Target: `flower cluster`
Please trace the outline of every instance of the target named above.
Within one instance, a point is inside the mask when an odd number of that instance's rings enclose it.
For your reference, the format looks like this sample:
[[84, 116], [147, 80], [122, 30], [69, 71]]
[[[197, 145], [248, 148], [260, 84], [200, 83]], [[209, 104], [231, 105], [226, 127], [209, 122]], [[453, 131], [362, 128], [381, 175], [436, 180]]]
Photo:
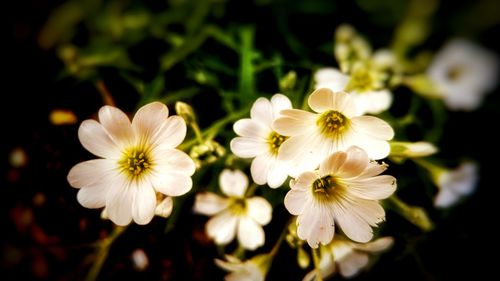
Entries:
[[[405, 86], [426, 99], [430, 97], [441, 99], [450, 110], [473, 110], [479, 106], [483, 97], [494, 87], [497, 68], [496, 58], [487, 51], [463, 39], [451, 41], [438, 53], [425, 71], [420, 73], [407, 69], [401, 57], [387, 49], [372, 51], [368, 42], [350, 26], [342, 26], [337, 29], [334, 53], [340, 68], [327, 67], [311, 73], [315, 84], [309, 95], [304, 95], [302, 109], [295, 108], [288, 96], [283, 94], [257, 98], [249, 110], [249, 117], [238, 120], [233, 124], [234, 137], [225, 144], [214, 139], [222, 125], [200, 131], [194, 109], [184, 103], [177, 103], [176, 110], [179, 116], [170, 116], [166, 105], [159, 102], [150, 103], [140, 108], [131, 121], [125, 113], [111, 105], [99, 109], [98, 120], [86, 120], [80, 125], [78, 136], [83, 147], [99, 158], [77, 164], [69, 172], [67, 179], [71, 186], [78, 188], [77, 199], [82, 206], [89, 208], [104, 208], [103, 215], [119, 226], [127, 225], [132, 221], [141, 225], [148, 224], [155, 214], [168, 219], [175, 208], [173, 198], [194, 193], [194, 214], [210, 216], [205, 225], [206, 236], [226, 252], [238, 245], [233, 254], [214, 262], [229, 273], [225, 280], [263, 280], [285, 236], [292, 248], [297, 249], [299, 266], [308, 268], [310, 257], [302, 248], [307, 245], [311, 250], [315, 268], [303, 280], [320, 280], [338, 271], [345, 277], [352, 277], [368, 264], [368, 256], [387, 250], [395, 241], [392, 237], [382, 237], [378, 227], [386, 218], [386, 208], [393, 210], [424, 230], [432, 229], [432, 224], [423, 209], [408, 205], [396, 197], [397, 178], [386, 173], [390, 166], [409, 161], [426, 170], [438, 189], [433, 204], [439, 208], [449, 207], [473, 192], [478, 179], [478, 166], [472, 161], [466, 160], [455, 170], [448, 169], [432, 156], [438, 152], [436, 145], [423, 139], [416, 141], [397, 131], [415, 120], [410, 109], [406, 119], [398, 120], [389, 113], [398, 87]], [[244, 260], [244, 253], [267, 245], [265, 229], [273, 218], [273, 207], [278, 208], [283, 205], [290, 215], [290, 221], [272, 250]], [[191, 178], [196, 170], [209, 170], [211, 175], [218, 175], [218, 185], [206, 186]], [[193, 139], [184, 143], [188, 126], [192, 127]], [[225, 153], [228, 146], [233, 154]]]

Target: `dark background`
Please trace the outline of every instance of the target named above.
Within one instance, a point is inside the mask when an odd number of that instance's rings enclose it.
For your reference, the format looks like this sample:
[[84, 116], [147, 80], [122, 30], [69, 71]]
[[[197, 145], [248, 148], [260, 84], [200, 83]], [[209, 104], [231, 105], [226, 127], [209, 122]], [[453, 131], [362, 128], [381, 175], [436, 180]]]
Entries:
[[[2, 119], [7, 128], [2, 135], [2, 194], [0, 203], [2, 210], [1, 259], [2, 277], [8, 280], [74, 280], [83, 279], [90, 264], [89, 255], [93, 253], [92, 244], [111, 230], [111, 222], [100, 220], [99, 211], [82, 208], [76, 200], [76, 191], [66, 183], [67, 171], [76, 163], [93, 158], [80, 145], [77, 138], [78, 125], [52, 126], [48, 119], [49, 112], [57, 107], [71, 109], [81, 121], [91, 117], [103, 103], [93, 83], [58, 78], [64, 66], [53, 50], [42, 50], [37, 43], [38, 33], [52, 11], [61, 1], [43, 1], [20, 1], [6, 11], [8, 20], [6, 60], [4, 81]], [[406, 189], [399, 194], [406, 202], [427, 207], [437, 227], [433, 232], [423, 233], [394, 212], [388, 211], [387, 221], [382, 228], [382, 233], [395, 235], [396, 245], [391, 251], [383, 255], [373, 268], [359, 276], [359, 280], [441, 280], [495, 276], [495, 256], [498, 252], [496, 225], [498, 183], [497, 176], [498, 142], [493, 134], [498, 128], [500, 99], [497, 91], [490, 94], [478, 111], [470, 113], [450, 113], [439, 144], [441, 158], [456, 160], [466, 157], [476, 159], [481, 165], [481, 180], [476, 193], [467, 200], [447, 211], [436, 211], [422, 195], [414, 196]], [[402, 16], [405, 6], [404, 1], [385, 1], [381, 8], [368, 11], [359, 7], [367, 1], [277, 1], [271, 4], [257, 5], [252, 1], [231, 1], [227, 6], [227, 15], [216, 22], [225, 28], [237, 23], [256, 25], [256, 47], [266, 55], [279, 50], [291, 64], [309, 61], [324, 65], [336, 65], [333, 56], [318, 47], [332, 39], [334, 29], [339, 23], [349, 22], [365, 35], [375, 48], [388, 45], [393, 35], [394, 25]], [[115, 242], [100, 275], [101, 280], [115, 280], [122, 278], [153, 280], [220, 280], [224, 273], [214, 266], [213, 258], [218, 257], [217, 250], [202, 234], [206, 218], [190, 214], [191, 198], [187, 203], [174, 231], [164, 235], [165, 220], [156, 218], [147, 226], [131, 225], [125, 234]], [[436, 50], [448, 38], [459, 35], [469, 36], [492, 50], [498, 50], [499, 16], [492, 10], [486, 18], [476, 17], [476, 26], [472, 25], [468, 12], [479, 5], [489, 8], [494, 1], [455, 2], [442, 1], [433, 22], [433, 32], [423, 46]], [[103, 67], [98, 74], [105, 79], [120, 108], [132, 112], [139, 99], [131, 86], [118, 76], [115, 70]], [[284, 243], [269, 274], [269, 280], [300, 280], [306, 272], [295, 267], [295, 252]], [[151, 80], [159, 66], [153, 54], [162, 54], [165, 45], [152, 41], [136, 46], [131, 52], [135, 60], [149, 69], [138, 75], [146, 81]], [[272, 247], [288, 215], [281, 206], [274, 212], [273, 223], [266, 227], [266, 249]], [[149, 256], [150, 266], [143, 272], [135, 272], [129, 257], [136, 248], [142, 248]], [[22, 147], [28, 155], [28, 165], [22, 168], [12, 168], [6, 160], [14, 147]], [[205, 112], [212, 112], [209, 103], [216, 109], [219, 100], [200, 97], [192, 101], [202, 117]], [[266, 83], [266, 78], [257, 77], [260, 92], [273, 93], [278, 91], [276, 85]], [[146, 5], [156, 9], [169, 7], [164, 1], [146, 1]], [[403, 173], [417, 173], [415, 168], [408, 164], [400, 168]], [[213, 113], [213, 117], [202, 121], [203, 128], [222, 113]], [[203, 49], [207, 53], [216, 48], [208, 43]], [[290, 40], [299, 42], [291, 48]], [[238, 60], [228, 55], [228, 60]], [[171, 73], [183, 73], [174, 69]], [[176, 83], [174, 76], [169, 82]]]

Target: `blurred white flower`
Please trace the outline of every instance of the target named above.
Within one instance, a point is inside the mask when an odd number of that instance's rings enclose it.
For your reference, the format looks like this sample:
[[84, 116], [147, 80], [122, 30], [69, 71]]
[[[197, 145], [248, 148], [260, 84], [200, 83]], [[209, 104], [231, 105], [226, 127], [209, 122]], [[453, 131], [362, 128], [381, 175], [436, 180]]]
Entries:
[[447, 107], [452, 110], [460, 110], [471, 111], [477, 109], [480, 105], [485, 95], [489, 92], [493, 90], [497, 83], [498, 75], [498, 57], [491, 52], [465, 39], [454, 39], [445, 45], [443, 49], [437, 53], [427, 72], [430, 78], [436, 83], [440, 90]]
[[233, 256], [227, 255], [225, 256], [227, 261], [216, 259], [215, 262], [219, 267], [231, 273], [227, 275], [223, 278], [227, 281], [264, 281], [267, 273], [270, 266], [271, 260], [271, 256], [267, 254], [262, 254], [254, 257], [244, 262]]
[[148, 257], [144, 251], [145, 250], [138, 248], [140, 249], [136, 249], [132, 254], [131, 257], [134, 269], [135, 269], [138, 271], [143, 271], [147, 268], [149, 264], [149, 260]]
[[377, 90], [369, 88], [354, 88], [350, 90], [346, 89], [353, 79], [357, 79], [358, 81], [367, 80], [372, 80], [370, 72], [367, 70], [359, 70], [357, 75], [351, 76], [341, 73], [338, 69], [332, 68], [322, 68], [316, 72], [314, 77], [316, 82], [315, 89], [328, 88], [335, 92], [344, 91], [349, 92], [357, 105], [359, 109], [359, 114], [369, 113], [373, 114], [377, 114], [386, 110], [392, 105], [392, 93], [386, 89], [377, 89]]
[[265, 240], [265, 235], [262, 226], [270, 222], [272, 215], [272, 207], [264, 198], [256, 196], [249, 198], [245, 198], [245, 193], [248, 186], [248, 180], [245, 174], [238, 170], [233, 171], [226, 169], [220, 174], [219, 181], [221, 191], [229, 197], [222, 197], [216, 194], [209, 192], [200, 193], [196, 195], [194, 207], [194, 211], [198, 213], [214, 217], [209, 220], [206, 225], [206, 233], [214, 240], [216, 244], [225, 245], [232, 241], [236, 234], [240, 244], [246, 249], [253, 250], [263, 245]]
[[154, 216], [157, 203], [156, 198], [156, 191], [168, 196], [179, 196], [188, 192], [192, 186], [191, 176], [195, 170], [194, 162], [182, 151], [175, 149], [184, 139], [186, 134], [186, 126], [183, 119], [177, 116], [168, 117], [168, 109], [163, 103], [153, 102], [140, 108], [131, 122], [125, 113], [113, 106], [104, 106], [99, 111], [99, 122], [92, 120], [85, 120], [81, 125], [78, 132], [80, 141], [87, 150], [101, 158], [80, 163], [74, 166], [70, 171], [67, 178], [70, 185], [76, 188], [80, 188], [77, 198], [81, 205], [88, 208], [99, 208], [106, 207], [106, 212], [109, 219], [118, 225], [128, 225], [132, 219], [138, 224], [148, 224]]
[[396, 179], [389, 175], [379, 175], [388, 167], [369, 160], [365, 151], [357, 147], [351, 147], [345, 152], [339, 151], [329, 156], [321, 163], [318, 171], [302, 173], [297, 179], [290, 184], [291, 188], [284, 200], [285, 206], [292, 215], [297, 215], [297, 234], [299, 238], [306, 240], [311, 248], [317, 248], [319, 243], [326, 245], [333, 239], [335, 229], [334, 220], [348, 237], [356, 242], [368, 242], [373, 237], [372, 228], [385, 219], [385, 212], [377, 200], [388, 198], [396, 190]]
[[441, 208], [446, 208], [454, 205], [457, 201], [463, 197], [471, 194], [475, 190], [479, 178], [478, 173], [478, 167], [476, 163], [472, 162], [464, 162], [459, 167], [454, 170], [441, 170], [435, 179], [436, 184], [439, 189], [434, 201], [434, 206]]
[[277, 118], [273, 123], [274, 129], [281, 135], [290, 137], [279, 147], [278, 160], [291, 161], [292, 168], [289, 173], [293, 177], [304, 171], [316, 169], [318, 165], [324, 157], [338, 151], [342, 151], [353, 145], [357, 146], [365, 150], [371, 159], [382, 159], [389, 155], [390, 149], [388, 141], [394, 136], [394, 132], [390, 125], [378, 118], [371, 116], [360, 116], [354, 102], [349, 94], [342, 92], [333, 93], [330, 89], [324, 88], [313, 91], [308, 100], [309, 105], [316, 113], [295, 109], [286, 109], [281, 111], [282, 117]]
[[[364, 244], [355, 243], [350, 241], [339, 239], [335, 239], [327, 246], [320, 247], [321, 256], [320, 259], [320, 269], [323, 278], [327, 278], [333, 275], [336, 271], [338, 265], [338, 270], [341, 275], [346, 278], [351, 278], [357, 275], [369, 262], [369, 254], [381, 253], [391, 247], [394, 241], [392, 237], [383, 237]], [[308, 281], [315, 280], [317, 271], [313, 270], [304, 277], [303, 281]]]
[[169, 217], [172, 212], [173, 208], [173, 201], [171, 197], [168, 196], [166, 197], [157, 203], [157, 205], [155, 209], [155, 215], [165, 218]]
[[275, 188], [281, 186], [288, 176], [288, 162], [277, 159], [278, 151], [281, 145], [287, 138], [275, 132], [271, 127], [272, 122], [279, 116], [279, 112], [284, 109], [292, 109], [291, 101], [285, 96], [280, 94], [276, 94], [269, 100], [265, 98], [260, 98], [256, 100], [251, 109], [251, 119], [241, 119], [234, 124], [234, 131], [240, 136], [233, 139], [230, 144], [232, 152], [236, 155], [243, 158], [254, 158], [251, 165], [251, 172], [254, 182], [261, 185], [267, 183], [270, 187]]

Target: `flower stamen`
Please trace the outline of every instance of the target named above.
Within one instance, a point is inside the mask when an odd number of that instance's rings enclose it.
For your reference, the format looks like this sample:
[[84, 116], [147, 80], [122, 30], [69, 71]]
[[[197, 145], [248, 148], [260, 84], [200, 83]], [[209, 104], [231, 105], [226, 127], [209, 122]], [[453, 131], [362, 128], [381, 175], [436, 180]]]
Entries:
[[143, 150], [139, 149], [132, 149], [132, 150], [125, 152], [123, 157], [119, 164], [122, 169], [122, 171], [126, 171], [132, 177], [136, 177], [141, 175], [145, 171], [149, 169], [151, 165], [151, 161], [147, 155]]
[[321, 133], [327, 137], [332, 138], [337, 138], [341, 134], [348, 128], [349, 120], [346, 116], [339, 112], [334, 110], [329, 110], [320, 115], [320, 116], [317, 120], [317, 125], [320, 129]]
[[279, 149], [283, 142], [284, 142], [289, 138], [286, 136], [284, 136], [277, 133], [273, 131], [269, 136], [267, 142], [269, 145], [269, 147], [271, 154], [276, 155], [278, 154]]

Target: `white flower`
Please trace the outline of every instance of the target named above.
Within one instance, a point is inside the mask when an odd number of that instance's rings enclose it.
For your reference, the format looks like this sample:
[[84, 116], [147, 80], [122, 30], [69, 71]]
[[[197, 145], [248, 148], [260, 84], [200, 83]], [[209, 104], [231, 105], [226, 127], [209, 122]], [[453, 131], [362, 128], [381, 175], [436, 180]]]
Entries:
[[464, 162], [456, 170], [445, 170], [440, 172], [435, 181], [439, 189], [434, 201], [434, 206], [441, 208], [446, 208], [454, 205], [457, 201], [463, 197], [471, 194], [475, 190], [478, 180], [478, 168], [476, 163], [470, 162]]
[[381, 159], [389, 155], [390, 147], [388, 142], [394, 135], [393, 129], [384, 121], [378, 118], [370, 116], [359, 116], [356, 106], [349, 94], [342, 92], [333, 93], [330, 89], [323, 88], [313, 91], [308, 100], [309, 105], [316, 113], [311, 113], [306, 111], [294, 109], [281, 110], [282, 117], [276, 119], [273, 124], [274, 129], [281, 135], [290, 137], [281, 145], [278, 156], [278, 160], [292, 161], [292, 168], [289, 174], [295, 176], [302, 171], [315, 169], [321, 160], [326, 156], [338, 151], [342, 151], [353, 145], [357, 146], [365, 150], [371, 159]]
[[328, 244], [334, 236], [334, 221], [338, 223], [343, 232], [351, 239], [358, 242], [367, 242], [373, 237], [372, 228], [385, 219], [385, 212], [377, 200], [388, 198], [396, 190], [396, 181], [394, 177], [387, 175], [378, 175], [385, 170], [387, 166], [370, 161], [365, 151], [357, 147], [351, 147], [345, 152], [336, 152], [325, 159], [321, 164], [318, 171], [302, 173], [291, 185], [291, 189], [287, 194], [284, 201], [286, 209], [293, 215], [298, 215], [297, 224], [297, 234], [299, 238], [306, 240], [312, 248], [317, 248], [319, 243]]
[[215, 243], [223, 245], [227, 244], [232, 241], [237, 233], [238, 241], [244, 248], [253, 250], [264, 244], [265, 236], [262, 226], [270, 222], [272, 214], [272, 207], [264, 198], [260, 197], [245, 198], [244, 196], [248, 185], [248, 180], [245, 174], [238, 170], [233, 171], [226, 169], [220, 174], [219, 181], [220, 187], [222, 192], [229, 197], [222, 197], [216, 194], [209, 192], [200, 193], [196, 195], [194, 207], [195, 212], [215, 217], [209, 220], [206, 225], [206, 229], [208, 236], [215, 240]]
[[231, 273], [225, 276], [225, 281], [264, 281], [271, 262], [271, 256], [266, 254], [262, 254], [254, 257], [244, 262], [233, 256], [227, 255], [225, 256], [227, 261], [216, 259], [215, 262], [218, 266], [227, 271]]
[[484, 97], [484, 95], [493, 90], [496, 85], [498, 77], [498, 58], [491, 52], [465, 39], [455, 39], [450, 42], [436, 55], [427, 72], [429, 76], [437, 85], [442, 93], [444, 101], [447, 107], [452, 110], [464, 110], [469, 111], [477, 109], [480, 105]]
[[[393, 244], [393, 237], [383, 237], [374, 241], [363, 244], [356, 243], [340, 239], [335, 239], [328, 245], [320, 248], [321, 252], [320, 263], [320, 268], [323, 278], [327, 278], [331, 276], [336, 272], [336, 264], [341, 275], [346, 278], [351, 278], [358, 274], [361, 269], [368, 265], [369, 259], [369, 254], [378, 253], [385, 251]], [[303, 281], [310, 281], [315, 279], [317, 271], [313, 270], [304, 277]]]
[[[332, 67], [319, 69], [314, 75], [315, 83], [315, 89], [328, 88], [334, 92], [345, 91], [351, 94], [357, 105], [360, 114], [368, 113], [377, 114], [386, 110], [392, 105], [392, 93], [388, 90], [383, 88], [383, 81], [385, 75], [372, 67], [368, 67], [364, 64], [356, 64], [350, 75], [344, 74], [337, 69]], [[380, 53], [376, 58], [382, 66], [390, 63], [388, 55], [384, 53]]]
[[192, 186], [191, 176], [195, 170], [194, 162], [182, 151], [175, 149], [184, 139], [186, 134], [186, 126], [182, 118], [176, 116], [168, 117], [168, 109], [163, 103], [153, 102], [140, 108], [131, 122], [123, 112], [115, 107], [105, 106], [99, 110], [99, 122], [92, 120], [85, 120], [81, 125], [78, 132], [79, 138], [82, 144], [88, 151], [101, 158], [80, 163], [74, 166], [70, 171], [67, 178], [70, 185], [76, 188], [80, 188], [77, 198], [81, 205], [88, 208], [99, 208], [106, 207], [107, 216], [117, 225], [128, 225], [132, 219], [138, 224], [148, 224], [154, 216], [157, 203], [155, 192], [159, 192], [168, 196], [179, 196], [188, 192]]
[[256, 100], [251, 109], [251, 119], [241, 119], [234, 124], [234, 131], [240, 136], [233, 139], [230, 144], [232, 152], [236, 155], [243, 158], [254, 158], [251, 165], [251, 174], [254, 182], [260, 185], [267, 184], [272, 188], [276, 188], [282, 185], [288, 175], [288, 163], [277, 159], [278, 151], [281, 145], [287, 138], [275, 132], [271, 127], [273, 121], [279, 116], [279, 112], [284, 109], [292, 109], [291, 101], [285, 96], [280, 94], [276, 94], [269, 100], [265, 98], [260, 98]]

